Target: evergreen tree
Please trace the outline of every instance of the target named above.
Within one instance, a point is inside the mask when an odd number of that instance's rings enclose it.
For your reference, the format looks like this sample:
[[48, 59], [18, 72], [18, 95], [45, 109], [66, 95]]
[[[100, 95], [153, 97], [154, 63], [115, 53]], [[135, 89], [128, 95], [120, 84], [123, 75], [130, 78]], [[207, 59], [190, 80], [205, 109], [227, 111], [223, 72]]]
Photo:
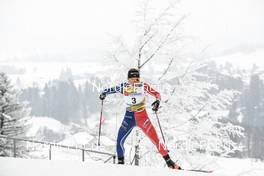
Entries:
[[44, 92], [42, 99], [43, 99], [44, 110], [42, 115], [45, 116], [52, 117], [62, 122], [68, 123], [70, 120], [78, 121], [80, 116], [80, 102], [79, 95], [78, 91], [73, 82], [74, 81], [66, 81], [54, 80], [45, 85]]
[[[27, 127], [26, 123], [28, 118], [28, 110], [24, 105], [19, 103], [18, 100], [18, 95], [17, 91], [13, 88], [6, 74], [4, 73], [0, 73], [0, 134], [3, 135], [11, 137], [19, 137], [24, 136]], [[0, 139], [0, 155], [3, 156], [10, 156], [10, 149], [14, 147], [12, 146], [13, 142], [12, 140], [4, 139]], [[24, 151], [22, 143], [17, 142], [16, 146], [17, 156], [22, 156]]]
[[43, 112], [43, 108], [42, 99], [40, 94], [40, 90], [39, 88], [34, 86], [35, 87], [26, 88], [28, 89], [23, 90], [19, 98], [21, 102], [22, 101], [26, 100], [29, 105], [31, 108], [31, 113], [32, 115], [41, 116]]
[[264, 157], [262, 153], [263, 149], [263, 145], [264, 141], [262, 137], [264, 133], [264, 123], [263, 98], [264, 98], [263, 94], [261, 90], [263, 90], [263, 83], [260, 79], [258, 74], [253, 74], [250, 79], [250, 81], [249, 88], [244, 92], [245, 96], [244, 105], [244, 118], [242, 123], [246, 130], [246, 141], [247, 153], [248, 157], [252, 157], [257, 158], [264, 159]]

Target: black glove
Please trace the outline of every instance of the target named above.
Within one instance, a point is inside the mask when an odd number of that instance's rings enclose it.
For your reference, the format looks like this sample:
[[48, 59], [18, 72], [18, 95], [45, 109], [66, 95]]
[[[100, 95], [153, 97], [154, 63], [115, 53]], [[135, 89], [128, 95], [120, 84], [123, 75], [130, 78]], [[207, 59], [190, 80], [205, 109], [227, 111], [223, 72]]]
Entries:
[[103, 94], [100, 94], [99, 98], [101, 99], [99, 100], [104, 100], [106, 98], [106, 94], [105, 93], [101, 93]]
[[156, 112], [158, 111], [160, 103], [160, 100], [156, 100], [156, 101], [152, 103], [152, 110]]

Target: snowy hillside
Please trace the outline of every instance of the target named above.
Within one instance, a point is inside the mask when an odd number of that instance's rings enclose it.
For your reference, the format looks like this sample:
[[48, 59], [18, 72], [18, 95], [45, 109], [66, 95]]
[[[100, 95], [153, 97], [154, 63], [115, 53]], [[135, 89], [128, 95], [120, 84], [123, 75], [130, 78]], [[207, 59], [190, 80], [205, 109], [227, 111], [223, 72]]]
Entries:
[[[219, 64], [224, 64], [227, 62], [231, 63], [237, 67], [239, 67], [245, 69], [251, 69], [253, 65], [253, 64], [257, 64], [262, 70], [264, 66], [263, 58], [264, 54], [264, 50], [262, 49], [259, 50], [253, 51], [252, 52], [248, 52], [244, 50], [242, 50], [239, 52], [231, 52], [226, 54], [222, 56], [216, 57], [212, 60], [214, 60]], [[232, 51], [231, 49], [230, 51]]]
[[58, 121], [52, 118], [46, 117], [33, 117], [28, 123], [28, 124], [30, 127], [27, 132], [26, 136], [29, 137], [34, 137], [34, 139], [47, 141], [50, 142], [57, 142], [63, 139], [67, 130], [67, 127]]

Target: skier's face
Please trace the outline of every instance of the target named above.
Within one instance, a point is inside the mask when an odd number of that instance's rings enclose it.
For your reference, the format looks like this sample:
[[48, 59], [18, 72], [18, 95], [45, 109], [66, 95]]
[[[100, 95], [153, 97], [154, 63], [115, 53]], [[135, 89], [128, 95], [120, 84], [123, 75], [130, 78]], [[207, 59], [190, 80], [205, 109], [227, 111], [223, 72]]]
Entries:
[[133, 85], [140, 82], [139, 78], [129, 78], [128, 80], [129, 84]]

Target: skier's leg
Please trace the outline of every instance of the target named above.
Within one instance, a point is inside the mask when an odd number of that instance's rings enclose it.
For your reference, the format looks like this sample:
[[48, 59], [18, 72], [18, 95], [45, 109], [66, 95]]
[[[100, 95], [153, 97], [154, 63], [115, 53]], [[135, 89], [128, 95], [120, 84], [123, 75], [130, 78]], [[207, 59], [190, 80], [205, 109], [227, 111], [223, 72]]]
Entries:
[[181, 169], [181, 167], [176, 164], [176, 163], [172, 161], [169, 155], [167, 150], [165, 148], [163, 143], [161, 143], [159, 139], [155, 129], [150, 120], [145, 110], [144, 111], [136, 113], [135, 114], [136, 123], [150, 139], [152, 142], [157, 148], [159, 152], [163, 157], [168, 167], [172, 168], [173, 169]]
[[118, 161], [119, 164], [124, 164], [124, 154], [125, 150], [124, 147], [124, 143], [126, 139], [131, 132], [133, 128], [136, 125], [135, 120], [134, 113], [132, 112], [127, 111], [124, 118], [120, 128], [119, 129], [118, 133], [116, 149], [117, 153]]
[[165, 149], [164, 145], [159, 139], [155, 129], [147, 115], [146, 110], [143, 111], [135, 113], [135, 117], [137, 126], [142, 129], [142, 130], [149, 138], [156, 147], [157, 148], [159, 152], [163, 157], [168, 155], [168, 151]]

